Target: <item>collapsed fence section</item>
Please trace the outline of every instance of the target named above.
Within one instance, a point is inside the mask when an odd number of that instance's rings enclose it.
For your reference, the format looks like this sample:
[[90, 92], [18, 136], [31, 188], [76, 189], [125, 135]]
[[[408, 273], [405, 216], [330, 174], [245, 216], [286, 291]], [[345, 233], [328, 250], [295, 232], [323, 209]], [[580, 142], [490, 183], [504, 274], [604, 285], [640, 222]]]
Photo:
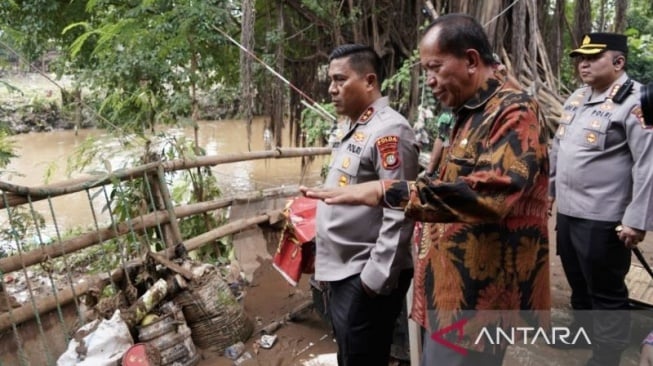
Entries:
[[[179, 171], [249, 160], [306, 157], [330, 154], [330, 148], [289, 148], [238, 154], [201, 157], [150, 163], [100, 176], [65, 181], [41, 187], [26, 187], [0, 182], [1, 197], [0, 204], [10, 225], [4, 237], [10, 238], [13, 251], [0, 257], [0, 365], [55, 364], [76, 328], [87, 321], [91, 313], [106, 315], [119, 304], [108, 304], [104, 314], [97, 304], [117, 291], [124, 291], [123, 301], [133, 305], [139, 284], [133, 278], [134, 269], [148, 265], [148, 261], [162, 263], [184, 274], [169, 261], [181, 254], [215, 245], [216, 241], [253, 225], [276, 220], [281, 210], [257, 212], [241, 220], [229, 221], [223, 211], [233, 206], [297, 194], [296, 186], [245, 193], [231, 197], [213, 197], [181, 206], [174, 204], [170, 196], [170, 183], [166, 175]], [[57, 226], [57, 215], [51, 202], [54, 197], [70, 197], [77, 192], [84, 192], [93, 218], [93, 227], [81, 232], [67, 233]], [[203, 230], [187, 237], [182, 234], [184, 225], [197, 225], [198, 221], [204, 223]], [[50, 216], [54, 229], [46, 235], [42, 230], [43, 216]], [[38, 201], [47, 201], [48, 210], [35, 210], [33, 204]], [[26, 225], [32, 222], [31, 243], [25, 241]], [[100, 212], [105, 212], [106, 220], [98, 219]]]

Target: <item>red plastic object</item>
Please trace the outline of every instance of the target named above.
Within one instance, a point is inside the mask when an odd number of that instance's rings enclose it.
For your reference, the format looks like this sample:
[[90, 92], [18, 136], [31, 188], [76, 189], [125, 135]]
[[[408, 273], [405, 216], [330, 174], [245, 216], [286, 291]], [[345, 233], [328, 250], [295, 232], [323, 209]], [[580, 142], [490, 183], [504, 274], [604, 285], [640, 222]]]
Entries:
[[146, 351], [146, 347], [144, 343], [139, 343], [130, 347], [127, 351], [123, 356], [122, 363], [123, 366], [153, 366], [150, 362]]
[[302, 273], [314, 273], [314, 268], [315, 246], [314, 242], [315, 232], [315, 217], [317, 202], [318, 201], [301, 196], [293, 199], [289, 202], [284, 211], [287, 220], [282, 232], [278, 248], [273, 259], [273, 265], [291, 285], [296, 286], [300, 278]]

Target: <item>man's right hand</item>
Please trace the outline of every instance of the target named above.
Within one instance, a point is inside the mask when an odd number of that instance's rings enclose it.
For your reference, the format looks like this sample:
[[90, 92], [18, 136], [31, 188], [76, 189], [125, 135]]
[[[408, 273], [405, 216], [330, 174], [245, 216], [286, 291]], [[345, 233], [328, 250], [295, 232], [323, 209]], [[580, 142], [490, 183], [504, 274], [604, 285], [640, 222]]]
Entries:
[[301, 193], [308, 198], [313, 198], [322, 200], [328, 204], [340, 204], [357, 205], [378, 206], [381, 200], [383, 194], [383, 190], [381, 181], [372, 181], [348, 186], [332, 188], [310, 188], [303, 186], [299, 188]]
[[549, 196], [547, 200], [547, 210], [548, 216], [552, 216], [552, 213], [553, 205], [555, 201], [555, 197]]

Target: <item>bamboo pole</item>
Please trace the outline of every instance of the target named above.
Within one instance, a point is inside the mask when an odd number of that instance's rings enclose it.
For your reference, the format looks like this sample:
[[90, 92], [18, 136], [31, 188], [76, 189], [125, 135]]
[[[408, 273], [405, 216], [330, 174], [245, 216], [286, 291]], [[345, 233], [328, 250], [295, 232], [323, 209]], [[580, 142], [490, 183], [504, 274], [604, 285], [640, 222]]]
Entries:
[[[58, 244], [42, 246], [36, 249], [13, 256], [0, 258], [0, 273], [7, 274], [17, 270], [55, 258], [95, 245], [101, 241], [111, 239], [129, 233], [130, 225], [126, 222], [117, 223], [115, 230], [111, 225], [100, 230], [83, 234], [74, 238], [62, 241]], [[186, 205], [174, 208], [177, 217], [181, 218], [216, 209], [227, 207], [240, 202], [252, 202], [259, 201], [276, 196], [288, 196], [298, 194], [298, 189], [286, 188], [254, 193], [233, 198], [224, 198], [216, 200]], [[132, 219], [131, 224], [132, 229], [136, 231], [152, 227], [169, 222], [169, 212], [161, 211], [153, 212], [138, 218]]]
[[166, 247], [171, 248], [177, 244], [182, 242], [182, 236], [179, 228], [174, 206], [172, 202], [168, 187], [165, 181], [165, 173], [163, 167], [159, 166], [157, 170], [157, 175], [159, 184], [157, 186], [158, 192], [160, 195], [169, 218], [168, 223], [164, 225], [165, 232], [171, 235], [166, 235], [165, 239]]
[[139, 178], [146, 174], [155, 173], [160, 164], [166, 172], [205, 166], [209, 166], [253, 160], [288, 158], [307, 156], [329, 155], [332, 149], [328, 147], [309, 147], [307, 148], [279, 148], [272, 150], [204, 156], [193, 159], [179, 159], [158, 163], [145, 164], [134, 168], [117, 170], [108, 175], [81, 178], [59, 182], [55, 184], [33, 187], [22, 186], [0, 181], [0, 191], [6, 191], [7, 202], [0, 200], [0, 209], [5, 208], [7, 203], [11, 207], [28, 202], [27, 196], [29, 195], [32, 202], [76, 192], [109, 184], [115, 179], [123, 180]]
[[14, 325], [17, 325], [34, 318], [36, 314], [44, 314], [57, 308], [57, 306], [63, 306], [73, 301], [75, 295], [80, 296], [88, 292], [91, 282], [86, 279], [75, 285], [59, 291], [56, 297], [51, 295], [35, 301], [36, 308], [32, 307], [32, 303], [28, 303], [16, 309], [10, 309], [6, 312], [0, 314], [0, 333]]

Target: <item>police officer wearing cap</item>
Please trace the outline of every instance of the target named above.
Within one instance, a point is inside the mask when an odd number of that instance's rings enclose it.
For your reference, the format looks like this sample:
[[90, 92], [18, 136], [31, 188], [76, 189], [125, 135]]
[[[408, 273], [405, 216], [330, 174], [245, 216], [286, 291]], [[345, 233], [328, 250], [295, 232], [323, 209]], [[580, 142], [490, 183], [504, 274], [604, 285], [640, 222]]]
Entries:
[[[379, 207], [327, 205], [319, 201], [316, 214], [316, 252], [315, 279], [329, 284], [329, 300], [327, 306], [333, 327], [338, 348], [338, 365], [388, 365], [394, 325], [404, 303], [405, 296], [411, 281], [413, 267], [410, 242], [414, 223], [405, 218], [403, 212]], [[404, 117], [390, 107], [388, 98], [381, 95], [381, 61], [375, 51], [368, 46], [350, 44], [337, 47], [330, 55], [328, 73], [330, 80], [329, 93], [338, 114], [348, 118], [350, 125], [334, 149], [324, 187], [335, 187], [382, 179], [415, 179], [419, 171], [418, 160], [419, 148], [412, 128]]]
[[613, 33], [589, 33], [583, 37], [580, 47], [569, 54], [576, 59], [578, 74], [585, 85], [573, 93], [564, 104], [564, 110], [552, 143], [550, 182], [549, 190], [551, 205], [555, 199], [557, 210], [557, 250], [572, 291], [571, 304], [574, 311], [573, 327], [583, 327], [590, 336], [591, 344], [575, 344], [593, 349], [592, 356], [586, 365], [618, 365], [622, 353], [629, 341], [630, 324], [628, 290], [625, 284], [625, 277], [630, 267], [631, 249], [644, 239], [647, 230], [653, 230], [653, 131], [645, 126], [640, 103], [640, 84], [628, 77], [626, 70], [628, 49], [626, 36]]

